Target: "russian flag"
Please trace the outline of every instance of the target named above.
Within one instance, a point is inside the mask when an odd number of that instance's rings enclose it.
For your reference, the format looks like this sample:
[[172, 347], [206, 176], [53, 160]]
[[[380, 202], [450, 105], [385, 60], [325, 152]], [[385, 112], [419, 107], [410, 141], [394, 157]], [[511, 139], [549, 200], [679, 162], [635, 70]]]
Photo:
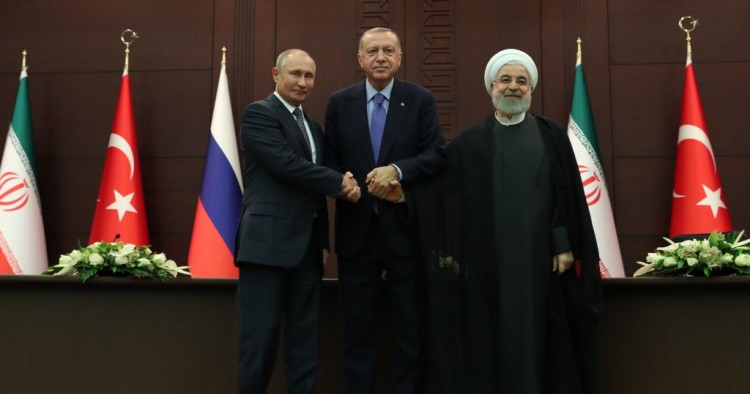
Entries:
[[238, 271], [234, 264], [234, 252], [235, 236], [240, 213], [241, 201], [243, 191], [239, 158], [226, 73], [225, 55], [223, 58], [210, 130], [210, 135], [201, 189], [196, 209], [194, 224], [188, 259], [188, 263], [193, 277], [238, 278]]

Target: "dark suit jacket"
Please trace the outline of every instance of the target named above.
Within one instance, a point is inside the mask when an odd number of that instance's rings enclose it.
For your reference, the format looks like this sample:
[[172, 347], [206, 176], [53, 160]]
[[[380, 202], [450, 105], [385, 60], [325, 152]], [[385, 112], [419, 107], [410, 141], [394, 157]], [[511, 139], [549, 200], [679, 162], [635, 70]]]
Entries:
[[[311, 231], [321, 231], [322, 248], [328, 248], [327, 216], [325, 195], [337, 196], [341, 190], [342, 175], [331, 169], [311, 162], [311, 154], [293, 116], [276, 96], [272, 94], [265, 99], [254, 102], [245, 108], [241, 128], [242, 164], [244, 187], [241, 216], [236, 241], [235, 262], [238, 266], [245, 262], [288, 268], [295, 266], [301, 261], [310, 239]], [[322, 132], [319, 124], [306, 117], [316, 146], [318, 163], [323, 163], [325, 152]], [[320, 228], [312, 229], [316, 214]]]
[[[326, 139], [326, 164], [339, 172], [352, 171], [363, 190], [362, 197], [356, 205], [339, 199], [336, 206], [336, 252], [345, 257], [352, 257], [358, 253], [364, 242], [377, 199], [366, 192], [365, 176], [374, 168], [395, 163], [403, 172], [402, 184], [406, 187], [439, 172], [444, 164], [443, 142], [434, 99], [430, 91], [409, 82], [395, 80], [391, 94], [378, 163], [374, 161], [369, 134], [365, 81], [333, 93], [328, 104], [325, 123]], [[404, 219], [405, 204], [395, 204], [388, 202], [378, 201], [379, 220], [388, 246], [395, 253], [402, 256], [409, 256], [417, 254], [416, 238], [413, 230]]]

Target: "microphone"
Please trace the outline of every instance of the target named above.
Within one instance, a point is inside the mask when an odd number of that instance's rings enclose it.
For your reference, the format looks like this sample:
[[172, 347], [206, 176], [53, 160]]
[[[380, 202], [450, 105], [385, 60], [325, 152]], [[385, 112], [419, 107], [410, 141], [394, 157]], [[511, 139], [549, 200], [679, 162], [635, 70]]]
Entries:
[[121, 234], [120, 233], [116, 233], [112, 241], [110, 242], [114, 242], [121, 237]]

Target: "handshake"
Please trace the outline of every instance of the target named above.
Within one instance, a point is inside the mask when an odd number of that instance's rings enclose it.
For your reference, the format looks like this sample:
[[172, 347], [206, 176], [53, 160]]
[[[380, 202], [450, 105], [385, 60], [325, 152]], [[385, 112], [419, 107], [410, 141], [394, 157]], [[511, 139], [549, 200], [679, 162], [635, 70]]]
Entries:
[[[403, 194], [402, 187], [398, 179], [398, 172], [394, 166], [385, 166], [373, 169], [367, 176], [366, 180], [368, 192], [377, 198], [392, 202], [399, 202], [403, 201]], [[358, 184], [352, 173], [347, 171], [344, 175], [341, 187], [340, 197], [341, 197], [353, 203], [357, 202], [361, 196], [361, 189]]]

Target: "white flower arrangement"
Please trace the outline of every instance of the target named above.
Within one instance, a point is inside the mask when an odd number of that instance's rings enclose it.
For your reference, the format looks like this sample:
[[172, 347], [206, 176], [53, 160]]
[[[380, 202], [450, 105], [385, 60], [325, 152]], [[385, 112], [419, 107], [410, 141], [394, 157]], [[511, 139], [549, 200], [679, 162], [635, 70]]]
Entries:
[[676, 242], [668, 238], [664, 238], [670, 245], [657, 248], [655, 252], [649, 253], [646, 258], [646, 263], [637, 261], [642, 267], [635, 272], [633, 276], [693, 276], [702, 274], [708, 277], [712, 275], [750, 275], [750, 246], [747, 246], [750, 240], [740, 241], [744, 231], [726, 234], [713, 231], [708, 238], [701, 240], [694, 239]]
[[170, 276], [175, 278], [178, 274], [189, 275], [188, 266], [179, 266], [172, 260], [167, 259], [164, 253], [155, 253], [147, 246], [137, 246], [133, 244], [120, 242], [96, 242], [85, 247], [81, 247], [61, 256], [57, 264], [49, 268], [41, 274], [58, 276], [65, 275], [77, 276], [84, 282], [91, 277], [99, 275], [116, 276], [156, 277], [162, 280]]

